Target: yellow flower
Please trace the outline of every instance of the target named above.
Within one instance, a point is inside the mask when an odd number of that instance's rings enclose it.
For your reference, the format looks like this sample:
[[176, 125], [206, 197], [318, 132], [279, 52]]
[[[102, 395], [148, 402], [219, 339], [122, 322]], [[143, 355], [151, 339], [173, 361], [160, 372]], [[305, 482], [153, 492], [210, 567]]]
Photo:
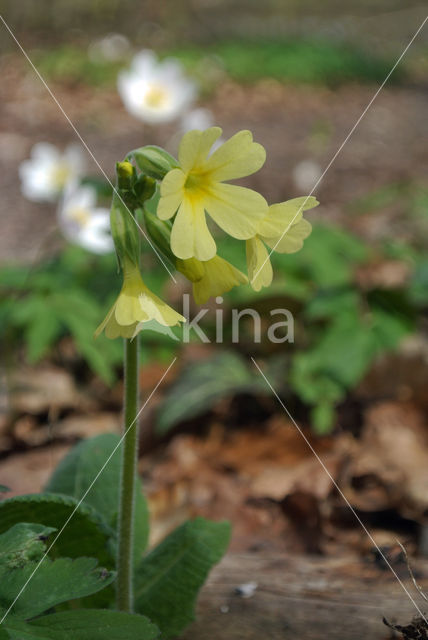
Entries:
[[183, 135], [179, 150], [179, 167], [169, 171], [162, 181], [160, 190], [161, 196], [157, 211], [159, 218], [163, 220], [170, 219], [176, 214], [171, 233], [171, 249], [178, 258], [187, 259], [194, 257], [202, 261], [208, 261], [216, 255], [216, 244], [207, 226], [205, 210], [216, 224], [233, 237], [239, 239], [248, 239], [256, 234], [259, 223], [266, 214], [268, 206], [264, 198], [255, 191], [236, 185], [224, 184], [225, 180], [237, 179], [251, 174], [260, 169], [265, 160], [265, 150], [260, 144], [253, 142], [251, 131], [241, 131], [233, 136], [210, 155], [211, 148], [223, 131], [218, 127], [212, 127], [204, 131], [194, 130]]
[[267, 213], [259, 225], [257, 235], [247, 241], [246, 246], [248, 275], [252, 288], [257, 291], [271, 284], [273, 275], [272, 267], [270, 261], [270, 256], [265, 244], [272, 250], [282, 253], [293, 253], [301, 249], [305, 238], [310, 235], [312, 228], [310, 223], [303, 218], [303, 211], [313, 208], [319, 204], [315, 197], [301, 197], [270, 206]]
[[163, 326], [173, 326], [181, 322], [185, 322], [185, 318], [170, 307], [157, 296], [150, 291], [143, 281], [138, 267], [130, 261], [125, 259], [123, 266], [124, 280], [121, 292], [102, 323], [98, 327], [95, 333], [95, 338], [105, 329], [106, 336], [113, 339], [118, 337], [133, 338], [142, 329], [142, 324], [151, 320], [155, 320]]
[[227, 261], [219, 256], [215, 257], [207, 261], [200, 263], [204, 269], [204, 275], [198, 280], [193, 282], [193, 296], [197, 304], [203, 304], [211, 297], [219, 296], [237, 286], [248, 283], [248, 277]]

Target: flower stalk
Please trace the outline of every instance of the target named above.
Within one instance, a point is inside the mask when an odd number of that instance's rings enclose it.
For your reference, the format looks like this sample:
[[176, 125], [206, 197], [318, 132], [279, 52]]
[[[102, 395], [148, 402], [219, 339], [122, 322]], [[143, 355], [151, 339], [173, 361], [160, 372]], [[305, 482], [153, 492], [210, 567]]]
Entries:
[[125, 350], [124, 359], [124, 438], [122, 449], [118, 527], [117, 579], [116, 584], [116, 605], [118, 610], [132, 613], [134, 596], [133, 589], [133, 542], [135, 495], [136, 488], [139, 429], [137, 417], [138, 413], [139, 342], [137, 336], [133, 339], [124, 339]]

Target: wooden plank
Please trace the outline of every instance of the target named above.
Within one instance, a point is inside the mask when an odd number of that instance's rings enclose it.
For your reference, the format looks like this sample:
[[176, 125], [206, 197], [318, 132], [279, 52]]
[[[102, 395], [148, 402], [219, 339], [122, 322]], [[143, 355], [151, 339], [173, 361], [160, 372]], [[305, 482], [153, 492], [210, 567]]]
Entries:
[[[393, 637], [382, 621], [382, 617], [404, 624], [409, 623], [417, 611], [408, 596], [390, 571], [354, 558], [341, 559], [255, 554], [229, 554], [213, 571], [200, 596], [197, 619], [182, 636], [182, 640], [383, 640]], [[414, 589], [405, 566], [401, 565], [398, 570], [406, 588], [423, 611], [424, 606]], [[244, 598], [236, 594], [236, 586], [254, 581], [259, 585], [251, 598]], [[428, 565], [425, 560], [423, 568], [418, 561], [418, 573], [428, 576]]]

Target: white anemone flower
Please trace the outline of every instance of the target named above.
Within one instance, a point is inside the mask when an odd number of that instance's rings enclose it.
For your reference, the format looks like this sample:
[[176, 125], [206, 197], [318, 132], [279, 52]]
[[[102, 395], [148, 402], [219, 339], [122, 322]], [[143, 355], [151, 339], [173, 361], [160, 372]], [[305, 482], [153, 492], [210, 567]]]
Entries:
[[215, 125], [214, 116], [210, 110], [206, 108], [201, 107], [192, 110], [184, 114], [181, 120], [181, 130], [185, 132], [196, 129], [199, 130], [205, 130]]
[[96, 190], [88, 185], [79, 185], [75, 183], [70, 183], [65, 190], [63, 199], [58, 210], [58, 217], [59, 225], [66, 239], [95, 254], [105, 254], [113, 251], [114, 246], [110, 231], [110, 216], [108, 208], [98, 208]]
[[119, 74], [118, 81], [118, 90], [126, 108], [132, 115], [150, 124], [168, 122], [177, 118], [188, 109], [197, 96], [196, 85], [186, 76], [180, 63], [177, 60], [170, 58], [160, 62], [151, 50], [143, 50], [134, 57], [130, 69]]
[[308, 159], [300, 162], [294, 167], [292, 174], [293, 180], [295, 185], [300, 191], [309, 192], [316, 186], [322, 175], [322, 170], [319, 164], [312, 160]]
[[27, 199], [38, 202], [53, 202], [59, 198], [68, 182], [81, 176], [86, 169], [86, 156], [81, 146], [77, 144], [71, 144], [62, 152], [53, 145], [48, 143], [37, 143], [31, 150], [30, 158], [21, 163], [19, 170], [21, 182], [21, 191]]

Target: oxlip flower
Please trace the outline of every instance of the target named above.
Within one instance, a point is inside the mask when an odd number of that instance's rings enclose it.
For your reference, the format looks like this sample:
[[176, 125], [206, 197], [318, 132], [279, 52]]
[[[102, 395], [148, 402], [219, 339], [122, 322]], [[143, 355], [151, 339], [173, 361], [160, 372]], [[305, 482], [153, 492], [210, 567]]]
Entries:
[[195, 99], [197, 94], [196, 85], [186, 76], [180, 63], [173, 59], [158, 60], [153, 51], [144, 50], [135, 56], [129, 70], [121, 72], [118, 77], [118, 91], [127, 110], [134, 116], [145, 122], [152, 124], [167, 122], [174, 120], [187, 110]]
[[249, 280], [253, 289], [257, 291], [271, 284], [273, 275], [272, 267], [267, 247], [279, 253], [294, 253], [301, 249], [305, 238], [310, 235], [312, 228], [311, 224], [303, 218], [303, 211], [313, 208], [319, 204], [315, 197], [300, 197], [281, 203], [275, 204], [270, 206], [267, 213], [261, 221], [259, 225], [257, 234], [246, 242], [247, 267]]
[[113, 242], [110, 232], [110, 214], [108, 209], [97, 207], [97, 195], [94, 188], [86, 185], [82, 186], [75, 182], [68, 184], [58, 210], [58, 221], [62, 232], [69, 241], [82, 247], [87, 250], [96, 254], [105, 254], [113, 251]]
[[59, 198], [68, 182], [77, 178], [82, 175], [86, 168], [86, 157], [81, 146], [76, 144], [69, 145], [63, 153], [53, 145], [48, 143], [38, 143], [32, 147], [30, 159], [21, 163], [19, 170], [22, 193], [27, 199], [38, 202], [49, 201], [53, 202]]
[[177, 267], [193, 284], [193, 295], [194, 299], [197, 304], [204, 304], [211, 297], [219, 296], [226, 292], [230, 291], [233, 287], [248, 283], [248, 277], [226, 260], [217, 255], [213, 258], [204, 262], [199, 261], [194, 258], [183, 261], [177, 260]]
[[118, 297], [105, 318], [95, 332], [95, 338], [104, 330], [107, 337], [113, 339], [118, 337], [133, 338], [144, 327], [144, 323], [154, 320], [161, 325], [168, 327], [177, 325], [181, 322], [185, 322], [185, 318], [178, 313], [148, 289], [143, 280], [139, 268], [128, 259], [124, 259], [122, 266], [123, 270], [123, 285]]
[[223, 131], [218, 127], [212, 127], [204, 131], [196, 130], [190, 131], [183, 136], [179, 149], [179, 167], [168, 172], [162, 181], [160, 189], [161, 196], [157, 210], [158, 217], [163, 220], [171, 219], [176, 213], [171, 232], [171, 249], [175, 256], [183, 260], [195, 257], [201, 261], [208, 261], [216, 255], [216, 244], [207, 226], [205, 212], [207, 212], [217, 225], [232, 237], [239, 239], [248, 239], [256, 235], [259, 224], [267, 212], [268, 206], [264, 198], [258, 193], [250, 189], [235, 185], [225, 184], [224, 180], [231, 180], [250, 175], [260, 169], [265, 160], [266, 154], [264, 149], [260, 144], [253, 142], [251, 131], [240, 131], [224, 143], [210, 155], [211, 148]]

